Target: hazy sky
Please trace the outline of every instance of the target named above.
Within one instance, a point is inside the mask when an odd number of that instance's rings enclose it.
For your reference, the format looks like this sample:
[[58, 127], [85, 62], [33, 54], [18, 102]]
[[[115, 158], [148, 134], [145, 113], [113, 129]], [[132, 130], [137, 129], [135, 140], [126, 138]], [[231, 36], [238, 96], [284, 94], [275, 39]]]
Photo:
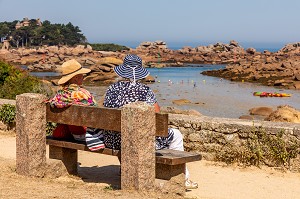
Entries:
[[212, 44], [218, 42], [229, 43], [229, 41], [234, 39], [244, 46], [262, 47], [263, 46], [283, 45], [287, 43], [296, 42], [300, 41], [300, 0], [104, 0], [18, 0], [0, 0], [0, 22], [5, 21], [22, 20], [25, 16], [30, 19], [39, 18], [43, 21], [48, 20], [52, 23], [61, 23], [65, 24], [69, 22], [79, 27], [90, 43], [116, 43], [126, 45], [131, 47], [137, 45], [143, 41], [151, 41], [162, 40], [167, 42], [168, 46], [181, 46], [186, 45], [195, 46]]

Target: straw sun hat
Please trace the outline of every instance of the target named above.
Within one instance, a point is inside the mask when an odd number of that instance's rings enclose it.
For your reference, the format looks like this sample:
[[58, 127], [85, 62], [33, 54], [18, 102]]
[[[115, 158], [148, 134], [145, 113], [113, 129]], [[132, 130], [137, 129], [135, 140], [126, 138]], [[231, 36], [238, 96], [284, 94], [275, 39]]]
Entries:
[[67, 61], [62, 64], [58, 69], [59, 72], [61, 72], [62, 76], [58, 81], [59, 86], [60, 85], [64, 84], [70, 80], [73, 77], [79, 74], [85, 74], [90, 72], [92, 70], [85, 68], [83, 68], [80, 63], [79, 63], [74, 59]]
[[142, 79], [146, 77], [150, 74], [149, 71], [142, 66], [142, 60], [139, 56], [130, 54], [128, 55], [126, 55], [124, 59], [123, 64], [120, 65], [115, 67], [114, 70], [118, 76], [125, 78], [132, 79], [133, 79], [133, 81]]

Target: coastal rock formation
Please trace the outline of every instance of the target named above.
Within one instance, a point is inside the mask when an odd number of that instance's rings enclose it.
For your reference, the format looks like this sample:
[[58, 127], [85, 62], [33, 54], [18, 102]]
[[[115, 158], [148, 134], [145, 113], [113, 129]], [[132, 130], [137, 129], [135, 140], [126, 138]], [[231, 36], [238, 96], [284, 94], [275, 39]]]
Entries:
[[136, 49], [144, 50], [147, 49], [167, 49], [167, 47], [166, 42], [162, 41], [149, 42], [149, 41], [147, 42], [142, 42]]
[[162, 41], [149, 42], [143, 42], [135, 49], [129, 49], [128, 51], [116, 52], [94, 51], [91, 46], [87, 46], [79, 45], [74, 47], [62, 46], [42, 46], [38, 48], [26, 49], [27, 48], [9, 49], [0, 49], [0, 59], [7, 61], [16, 65], [26, 65], [29, 71], [55, 71], [57, 67], [67, 60], [75, 58], [84, 66], [90, 68], [92, 72], [87, 79], [90, 81], [104, 81], [109, 82], [113, 81], [113, 67], [121, 63], [126, 54], [131, 53], [139, 55], [143, 60], [145, 65], [151, 67], [181, 66], [185, 63], [210, 64], [227, 64], [225, 69], [204, 72], [201, 74], [225, 78], [234, 81], [245, 81], [264, 84], [270, 86], [282, 87], [292, 89], [300, 89], [300, 42], [286, 45], [277, 52], [271, 52], [266, 50], [262, 53], [253, 48], [244, 49], [237, 41], [233, 40], [228, 44], [224, 44], [220, 42], [206, 46], [198, 46], [194, 48], [187, 46], [177, 50], [172, 50], [168, 48], [166, 42]]
[[274, 110], [270, 107], [256, 107], [254, 108], [253, 108], [249, 110], [251, 116], [252, 115], [256, 115], [265, 116], [269, 116], [273, 111]]
[[300, 89], [300, 43], [296, 43], [292, 44], [288, 44], [276, 53], [270, 53], [268, 50], [263, 53], [258, 53], [253, 49], [246, 49], [247, 53], [254, 55], [249, 57], [245, 60], [240, 60], [236, 63], [231, 63], [227, 65], [225, 69], [218, 70], [214, 71], [206, 71], [201, 74], [220, 77], [228, 79], [234, 81], [245, 81], [264, 84], [264, 85], [281, 87], [291, 89]]
[[282, 105], [284, 106], [278, 106], [276, 111], [272, 112], [267, 118], [265, 118], [266, 121], [283, 122], [289, 122], [296, 123], [300, 123], [300, 111], [292, 107], [287, 105]]
[[287, 53], [292, 54], [290, 53], [295, 54], [300, 53], [300, 42], [296, 42], [298, 43], [291, 43], [286, 45], [281, 49], [278, 51], [278, 54], [285, 54]]
[[[122, 63], [122, 56], [125, 56], [120, 53], [111, 53], [107, 54], [97, 51], [93, 51], [91, 46], [87, 45], [86, 47], [82, 45], [78, 45], [74, 47], [62, 46], [43, 46], [37, 49], [31, 49], [21, 48], [9, 50], [0, 50], [0, 59], [3, 59], [8, 62], [12, 63], [16, 65], [27, 66], [27, 71], [55, 71], [62, 63], [66, 61], [74, 58], [84, 66], [91, 69], [91, 73], [88, 74], [86, 80], [93, 82], [94, 81], [101, 81], [104, 83], [109, 83], [113, 82], [116, 76], [113, 71], [113, 67]], [[53, 82], [55, 83], [55, 79]]]
[[233, 63], [241, 59], [246, 59], [247, 56], [253, 56], [253, 54], [246, 52], [236, 41], [232, 40], [229, 44], [218, 43], [206, 46], [198, 46], [194, 48], [192, 47], [186, 46], [178, 50], [174, 50], [168, 49], [166, 43], [161, 41], [151, 42], [144, 42], [139, 45], [136, 49], [130, 49], [131, 54], [132, 53], [141, 55], [143, 59], [147, 62], [153, 62], [157, 63], [164, 62], [171, 62], [173, 66], [183, 62], [188, 63], [196, 63], [219, 64]]

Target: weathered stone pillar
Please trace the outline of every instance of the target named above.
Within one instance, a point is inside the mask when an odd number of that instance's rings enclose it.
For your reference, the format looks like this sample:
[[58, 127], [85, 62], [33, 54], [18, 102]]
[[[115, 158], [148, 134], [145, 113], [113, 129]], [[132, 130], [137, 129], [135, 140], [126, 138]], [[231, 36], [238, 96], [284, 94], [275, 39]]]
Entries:
[[46, 106], [44, 101], [46, 97], [41, 94], [26, 93], [17, 96], [16, 99], [16, 171], [18, 174], [32, 176], [40, 177], [44, 176], [44, 168], [46, 164]]
[[154, 107], [150, 106], [143, 102], [136, 102], [124, 106], [122, 109], [121, 118], [121, 135], [122, 139], [121, 148], [121, 161], [122, 159], [121, 168], [122, 171], [121, 176], [121, 189], [147, 190], [153, 190], [155, 186], [155, 130], [156, 132], [155, 123], [155, 114]]

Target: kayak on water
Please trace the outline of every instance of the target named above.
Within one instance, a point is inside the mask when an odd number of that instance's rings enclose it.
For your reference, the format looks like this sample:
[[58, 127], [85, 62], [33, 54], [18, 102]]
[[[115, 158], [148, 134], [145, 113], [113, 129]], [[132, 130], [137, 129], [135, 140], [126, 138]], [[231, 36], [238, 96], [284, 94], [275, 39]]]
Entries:
[[264, 92], [254, 92], [253, 94], [254, 96], [267, 97], [291, 97], [291, 94], [284, 93], [280, 93], [274, 92], [276, 93]]

